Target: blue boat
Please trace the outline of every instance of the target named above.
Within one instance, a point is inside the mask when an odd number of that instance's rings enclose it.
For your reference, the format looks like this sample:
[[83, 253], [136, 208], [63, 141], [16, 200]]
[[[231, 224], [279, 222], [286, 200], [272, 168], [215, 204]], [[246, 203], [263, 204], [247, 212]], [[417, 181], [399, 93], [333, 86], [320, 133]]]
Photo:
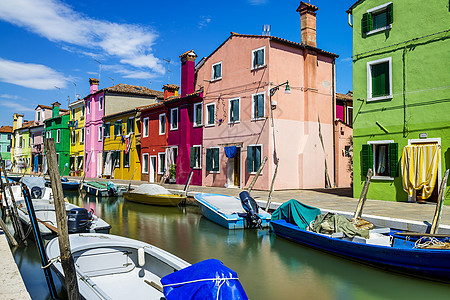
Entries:
[[[241, 203], [241, 200], [236, 197], [218, 194], [199, 193], [194, 196], [201, 210], [204, 217], [228, 229], [240, 229], [256, 227], [252, 221], [251, 216]], [[256, 211], [257, 218], [260, 220], [258, 226], [262, 228], [269, 226], [271, 215], [263, 211], [261, 212]]]
[[[276, 210], [273, 214], [273, 219], [270, 223], [272, 229], [276, 235], [286, 238], [307, 246], [352, 260], [384, 269], [409, 275], [446, 282], [450, 281], [450, 248], [420, 248], [416, 246], [418, 238], [410, 237], [408, 238], [401, 234], [397, 231], [386, 228], [388, 230], [379, 230], [376, 234], [377, 229], [369, 230], [369, 240], [358, 236], [350, 238], [342, 234], [323, 234], [310, 231], [300, 228], [302, 224], [298, 225], [292, 217], [292, 212], [295, 210], [290, 209], [288, 213], [278, 213]], [[377, 242], [371, 243], [372, 235], [377, 238]], [[289, 203], [285, 203], [278, 209], [286, 209], [285, 205], [289, 205]], [[308, 217], [300, 216], [304, 221], [309, 222]], [[448, 238], [445, 238], [439, 242], [449, 242]], [[379, 243], [380, 240], [385, 242]]]
[[78, 180], [76, 181], [69, 181], [67, 178], [63, 177], [62, 179], [61, 177], [61, 182], [63, 190], [74, 190], [78, 189], [80, 184]]

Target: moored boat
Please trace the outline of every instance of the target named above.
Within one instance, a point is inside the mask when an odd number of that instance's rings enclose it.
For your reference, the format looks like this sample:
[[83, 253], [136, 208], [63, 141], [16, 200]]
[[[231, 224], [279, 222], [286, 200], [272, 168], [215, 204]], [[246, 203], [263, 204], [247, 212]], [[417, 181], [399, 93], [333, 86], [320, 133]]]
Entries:
[[256, 204], [253, 199], [254, 212], [249, 214], [249, 209], [246, 209], [241, 200], [235, 197], [217, 194], [199, 193], [195, 195], [197, 203], [201, 209], [203, 216], [216, 223], [228, 229], [239, 229], [259, 227], [268, 227], [271, 218], [270, 214], [263, 211], [260, 212]]
[[134, 190], [123, 194], [125, 200], [138, 203], [145, 204], [163, 206], [176, 206], [182, 202], [186, 200], [186, 196], [176, 195], [171, 193], [163, 187], [156, 184], [142, 184]]
[[89, 194], [99, 197], [113, 197], [122, 196], [125, 191], [126, 193], [127, 189], [127, 188], [115, 185], [114, 183], [110, 182], [104, 183], [106, 182], [96, 181], [92, 181], [88, 182], [83, 182], [83, 189]]

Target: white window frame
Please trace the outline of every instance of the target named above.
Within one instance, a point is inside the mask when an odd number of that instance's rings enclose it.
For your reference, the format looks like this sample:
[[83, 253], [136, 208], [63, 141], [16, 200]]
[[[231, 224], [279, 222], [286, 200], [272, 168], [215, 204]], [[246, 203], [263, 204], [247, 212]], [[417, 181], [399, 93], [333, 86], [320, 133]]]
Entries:
[[[203, 126], [203, 107], [203, 103], [199, 102], [200, 103], [195, 103], [193, 106], [193, 118], [194, 122], [193, 123], [193, 127], [199, 127]], [[197, 118], [196, 107], [200, 106], [201, 112], [201, 116], [202, 120], [199, 121], [201, 121], [199, 124]]]
[[[392, 74], [392, 57], [386, 57], [388, 58], [384, 58], [368, 62], [367, 63], [367, 101], [374, 101], [381, 100], [392, 99], [393, 95]], [[389, 95], [378, 97], [372, 97], [372, 76], [371, 67], [377, 64], [384, 63], [386, 62], [390, 63], [389, 64]]]
[[72, 118], [70, 119], [74, 120], [75, 118], [75, 112], [76, 112], [75, 108], [72, 108], [71, 113], [72, 111]]
[[77, 131], [73, 130], [71, 132], [71, 143], [73, 146], [76, 142], [76, 132]]
[[114, 128], [116, 128], [116, 123], [119, 123], [120, 121], [120, 130], [118, 134], [117, 135], [114, 129], [114, 136], [121, 136], [122, 134], [123, 122], [121, 118], [120, 120], [116, 120], [114, 123]]
[[104, 127], [100, 126], [98, 128], [98, 141], [102, 141], [103, 139], [103, 128]]
[[[208, 171], [208, 173], [217, 174], [221, 173], [220, 172], [221, 167], [220, 169], [221, 162], [220, 164], [221, 160], [220, 153], [220, 147], [216, 146], [215, 147], [211, 147], [208, 149], [218, 149], [219, 152], [218, 163], [219, 166], [218, 171]], [[206, 167], [205, 165], [205, 169], [206, 171]], [[205, 155], [206, 157], [206, 152]]]
[[[266, 61], [265, 56], [266, 58], [266, 53], [265, 46], [252, 50], [251, 65], [251, 70], [255, 70], [257, 69], [266, 67]], [[264, 61], [263, 65], [254, 66], [253, 64], [254, 60], [255, 53], [260, 50], [264, 50]]]
[[373, 155], [372, 159], [373, 161], [373, 165], [371, 166], [373, 171], [373, 175], [372, 179], [377, 180], [387, 180], [392, 181], [396, 178], [388, 176], [378, 176], [374, 174], [376, 173], [375, 170], [376, 154], [377, 154], [373, 145], [381, 145], [385, 144], [387, 145], [391, 143], [395, 143], [395, 141], [393, 140], [380, 140], [376, 141], [367, 141], [367, 144], [372, 146], [373, 147], [372, 150]]
[[149, 117], [145, 117], [147, 118], [144, 118], [142, 124], [143, 124], [142, 133], [143, 137], [148, 137], [149, 135]]
[[[240, 97], [235, 98], [229, 99], [228, 108], [229, 118], [228, 123], [231, 124], [239, 123], [240, 122], [241, 114], [241, 102]], [[238, 101], [239, 113], [239, 119], [235, 121], [232, 121], [231, 118], [231, 102], [236, 100]], [[252, 97], [252, 105], [253, 103], [253, 95]], [[253, 110], [253, 105], [252, 108]], [[253, 117], [253, 114], [252, 115]]]
[[83, 104], [81, 107], [81, 117], [79, 118], [84, 118], [85, 116], [85, 107]]
[[91, 104], [90, 106], [91, 102], [92, 101], [87, 101], [86, 104], [86, 114], [90, 114], [91, 108], [90, 110]]
[[[163, 174], [165, 173], [160, 171], [161, 167], [160, 168], [161, 164], [164, 166], [164, 170], [168, 169], [167, 168], [166, 163], [166, 156], [165, 158], [166, 152], [158, 152], [158, 158], [157, 173], [159, 174]], [[161, 161], [161, 155], [164, 155], [164, 158], [162, 162]]]
[[[256, 93], [252, 94], [251, 111], [251, 121], [264, 120], [265, 120], [266, 104], [266, 92], [258, 92], [260, 93]], [[261, 117], [255, 117], [254, 105], [255, 99], [254, 97], [261, 94], [264, 95], [263, 104], [264, 105], [263, 109], [264, 115]]]
[[193, 169], [202, 169], [202, 146], [200, 145], [192, 145], [193, 148], [198, 148], [199, 150], [199, 162], [198, 167], [194, 166]]
[[[250, 144], [247, 146], [260, 146], [261, 148], [261, 154], [260, 161], [262, 165], [263, 151], [263, 144]], [[255, 174], [257, 173], [257, 169], [256, 171], [250, 172], [248, 173], [251, 174]], [[263, 174], [263, 170], [262, 169], [260, 174], [262, 175]], [[247, 157], [248, 159], [248, 156]]]
[[[223, 76], [223, 68], [222, 61], [212, 64], [211, 69], [211, 82], [221, 80]], [[214, 76], [215, 72], [214, 74], [214, 68], [216, 65], [220, 65], [221, 67], [220, 66], [221, 72], [221, 76], [216, 78]]]
[[[349, 112], [351, 109], [352, 113], [352, 116], [353, 116], [353, 107], [351, 106], [347, 106], [347, 109], [346, 122], [347, 120], [346, 124], [349, 124], [350, 123], [349, 120], [349, 116], [350, 116]], [[352, 118], [351, 122], [352, 123], [351, 126], [353, 126], [353, 118]]]
[[51, 131], [47, 131], [46, 134], [46, 138], [51, 138]]
[[[159, 135], [165, 135], [166, 131], [166, 125], [167, 121], [166, 114], [165, 115], [164, 113], [159, 115]], [[161, 120], [164, 119], [164, 124], [162, 124]]]
[[61, 141], [61, 129], [57, 129], [56, 134], [56, 143], [60, 143]]
[[[383, 4], [367, 10], [366, 12], [371, 14], [372, 15], [383, 11], [387, 9], [387, 5], [388, 6], [393, 3], [392, 2], [388, 2], [388, 3]], [[370, 31], [365, 34], [368, 35], [369, 35], [386, 30], [392, 28], [392, 24], [388, 24], [387, 26], [381, 27]]]
[[[136, 129], [135, 118], [133, 117], [131, 117], [127, 119], [127, 128], [126, 132], [127, 134], [130, 133], [134, 134]], [[128, 128], [129, 120], [131, 120], [132, 118], [133, 130], [129, 132], [128, 130], [129, 130]]]
[[[214, 127], [215, 125], [215, 123], [216, 107], [215, 103], [208, 103], [210, 104], [205, 104], [205, 125], [203, 126], [208, 127]], [[209, 110], [207, 109], [211, 106], [215, 107], [214, 108], [214, 123], [210, 124], [208, 123], [210, 118], [209, 114]]]
[[104, 104], [103, 106], [104, 101], [103, 103], [104, 97], [102, 96], [100, 96], [99, 99], [98, 103], [99, 101], [99, 111], [102, 111], [103, 109]]
[[[174, 108], [170, 109], [170, 130], [178, 130], [179, 126], [179, 110], [177, 106], [176, 108]], [[177, 122], [176, 121], [176, 126], [177, 127], [173, 126], [173, 113], [176, 112], [176, 116]]]
[[83, 127], [84, 128], [80, 128], [80, 144], [83, 144], [85, 140], [85, 128]]
[[[142, 173], [144, 174], [148, 174], [149, 172], [150, 161], [149, 154], [147, 153], [143, 153], [142, 156]], [[145, 156], [147, 159], [147, 170], [145, 170]]]

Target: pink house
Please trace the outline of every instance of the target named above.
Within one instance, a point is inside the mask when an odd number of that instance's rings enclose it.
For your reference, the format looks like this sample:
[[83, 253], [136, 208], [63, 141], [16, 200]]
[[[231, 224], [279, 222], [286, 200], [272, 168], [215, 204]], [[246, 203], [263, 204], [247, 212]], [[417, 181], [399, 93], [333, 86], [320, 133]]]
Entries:
[[269, 190], [276, 170], [277, 174], [274, 184], [274, 190], [291, 189], [322, 188], [334, 185], [334, 134], [335, 76], [334, 71], [336, 55], [316, 47], [316, 13], [318, 7], [302, 2], [297, 10], [300, 14], [301, 24], [301, 44], [272, 36], [231, 33], [230, 37], [197, 65], [196, 89], [204, 91], [203, 163], [203, 185], [208, 186], [248, 187], [265, 157], [269, 158], [254, 187], [256, 189]]

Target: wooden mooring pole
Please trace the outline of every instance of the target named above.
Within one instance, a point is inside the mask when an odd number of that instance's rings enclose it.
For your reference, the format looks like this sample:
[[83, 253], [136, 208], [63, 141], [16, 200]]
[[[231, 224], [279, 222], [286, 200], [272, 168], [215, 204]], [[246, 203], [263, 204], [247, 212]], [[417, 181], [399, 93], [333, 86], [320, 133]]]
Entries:
[[247, 190], [248, 192], [249, 194], [253, 188], [253, 187], [261, 173], [268, 159], [267, 156], [264, 156], [263, 160], [254, 177]]
[[8, 239], [12, 246], [16, 247], [18, 244], [14, 237], [13, 236], [10, 232], [3, 220], [0, 217], [0, 226], [3, 231], [6, 235]]
[[58, 165], [54, 139], [44, 139], [44, 145], [46, 150], [46, 154], [52, 190], [53, 194], [58, 232], [58, 239], [60, 251], [61, 264], [64, 272], [66, 286], [68, 297], [70, 300], [74, 299], [79, 300], [80, 296], [78, 287], [77, 276], [73, 257], [71, 252], [68, 231], [66, 209], [64, 198], [63, 191], [58, 169]]
[[373, 173], [372, 169], [368, 169], [368, 171], [363, 188], [357, 207], [353, 218], [355, 221], [361, 217], [364, 204], [365, 204], [366, 199], [370, 183]]
[[277, 174], [277, 172], [279, 164], [279, 159], [277, 159], [274, 173], [269, 193], [268, 198], [266, 205], [265, 211], [268, 212], [270, 208], [272, 194], [273, 192], [274, 184]]
[[447, 169], [444, 175], [439, 191], [436, 207], [434, 216], [431, 229], [430, 232], [432, 234], [436, 234], [438, 229], [442, 210], [445, 198], [445, 190], [446, 190], [449, 173], [450, 169]]

